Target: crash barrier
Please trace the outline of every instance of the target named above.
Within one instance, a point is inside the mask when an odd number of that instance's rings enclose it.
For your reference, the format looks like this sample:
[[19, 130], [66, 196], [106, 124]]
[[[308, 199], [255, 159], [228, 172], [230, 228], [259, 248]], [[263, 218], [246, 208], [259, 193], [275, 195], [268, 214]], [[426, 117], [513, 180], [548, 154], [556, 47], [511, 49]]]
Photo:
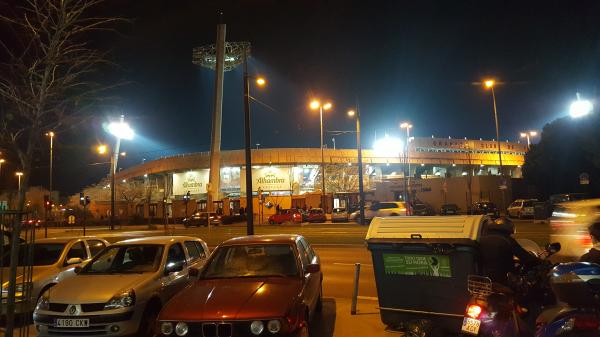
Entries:
[[29, 324], [31, 320], [31, 313], [36, 298], [32, 291], [32, 280], [34, 260], [34, 246], [36, 230], [35, 225], [28, 225], [29, 213], [25, 212], [1, 210], [0, 215], [0, 226], [2, 233], [0, 237], [0, 278], [1, 290], [0, 313], [3, 319], [5, 337], [17, 336], [24, 337], [29, 335]]
[[448, 333], [455, 333], [460, 331], [466, 305], [469, 300], [467, 285], [468, 275], [479, 273], [477, 260], [478, 252], [477, 241], [488, 218], [480, 215], [469, 216], [397, 217], [373, 218], [365, 240], [372, 255], [381, 318], [383, 323], [392, 328], [401, 328], [414, 321], [428, 320], [436, 327]]

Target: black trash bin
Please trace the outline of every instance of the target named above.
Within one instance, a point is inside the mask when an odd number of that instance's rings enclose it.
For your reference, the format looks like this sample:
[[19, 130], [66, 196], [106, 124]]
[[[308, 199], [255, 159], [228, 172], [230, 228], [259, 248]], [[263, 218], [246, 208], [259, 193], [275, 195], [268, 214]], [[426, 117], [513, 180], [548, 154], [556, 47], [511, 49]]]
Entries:
[[481, 215], [476, 216], [400, 217], [374, 218], [370, 226], [366, 239], [372, 257], [382, 322], [389, 327], [397, 328], [413, 320], [427, 320], [446, 333], [459, 333], [469, 296], [467, 289], [467, 276], [479, 273], [477, 240], [481, 234], [483, 225], [489, 218]]

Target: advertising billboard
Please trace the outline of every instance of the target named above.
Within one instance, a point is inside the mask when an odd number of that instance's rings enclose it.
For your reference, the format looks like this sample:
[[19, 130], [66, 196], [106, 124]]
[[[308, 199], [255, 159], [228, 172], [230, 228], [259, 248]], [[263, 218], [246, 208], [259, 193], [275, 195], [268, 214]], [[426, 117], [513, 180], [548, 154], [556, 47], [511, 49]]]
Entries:
[[206, 187], [209, 181], [209, 169], [204, 169], [200, 170], [195, 170], [182, 173], [173, 173], [173, 195], [185, 195], [188, 191], [192, 194], [200, 194], [207, 193]]

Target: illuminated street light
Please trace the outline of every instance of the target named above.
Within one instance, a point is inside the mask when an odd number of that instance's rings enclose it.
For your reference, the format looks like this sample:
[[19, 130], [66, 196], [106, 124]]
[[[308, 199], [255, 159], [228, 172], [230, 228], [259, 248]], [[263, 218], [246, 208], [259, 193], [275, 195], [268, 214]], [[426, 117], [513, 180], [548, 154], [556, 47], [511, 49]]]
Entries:
[[399, 138], [391, 137], [387, 135], [385, 137], [380, 139], [376, 140], [373, 146], [374, 154], [379, 157], [398, 157], [402, 152], [402, 142]]
[[495, 84], [495, 80], [491, 79], [487, 79], [489, 80], [485, 80], [484, 83], [485, 87], [489, 89], [493, 88]]
[[124, 116], [121, 116], [121, 120], [118, 122], [112, 122], [108, 124], [108, 132], [117, 138], [120, 139], [132, 140], [134, 137], [134, 132], [131, 128], [128, 123], [124, 122], [123, 117]]
[[5, 163], [5, 159], [0, 159], [0, 178], [1, 176], [1, 172], [2, 164]]
[[[410, 192], [410, 180], [411, 172], [409, 151], [410, 133], [410, 129], [414, 126], [408, 122], [403, 122], [399, 125], [401, 129], [406, 129], [405, 158], [405, 167], [407, 170], [405, 173], [405, 180], [404, 178], [405, 186], [405, 202], [409, 202], [410, 195], [409, 190]], [[407, 211], [408, 213], [408, 208]]]
[[97, 152], [100, 154], [106, 154], [108, 150], [108, 149], [107, 145], [99, 145], [97, 148]]
[[[357, 154], [358, 164], [359, 196], [359, 224], [364, 226], [365, 222], [364, 205], [365, 204], [364, 199], [363, 173], [362, 156], [361, 136], [360, 119], [360, 111], [357, 103], [356, 110], [349, 110], [346, 114], [350, 117], [356, 117], [356, 132]], [[350, 161], [347, 165], [351, 166]]]
[[526, 138], [527, 140], [527, 144], [528, 150], [530, 147], [530, 137], [534, 137], [537, 136], [537, 131], [527, 131], [525, 132], [521, 132], [520, 134], [521, 138]]
[[578, 118], [583, 117], [589, 114], [593, 111], [593, 104], [588, 100], [584, 100], [580, 99], [580, 97], [578, 93], [577, 94], [577, 100], [573, 102], [570, 106], [570, 108], [569, 112], [571, 117], [574, 118]]
[[18, 178], [18, 190], [20, 193], [21, 187], [21, 177], [23, 176], [23, 172], [16, 172], [15, 174]]
[[258, 77], [256, 80], [256, 83], [257, 85], [262, 87], [263, 86], [266, 84], [266, 80], [262, 77]]
[[321, 158], [321, 165], [322, 191], [321, 189], [322, 197], [321, 195], [322, 201], [322, 207], [326, 210], [325, 203], [325, 181], [324, 158], [324, 142], [323, 119], [323, 110], [328, 110], [332, 108], [332, 103], [328, 102], [322, 105], [320, 101], [315, 99], [310, 102], [310, 108], [313, 110], [319, 110], [320, 114], [320, 136]]

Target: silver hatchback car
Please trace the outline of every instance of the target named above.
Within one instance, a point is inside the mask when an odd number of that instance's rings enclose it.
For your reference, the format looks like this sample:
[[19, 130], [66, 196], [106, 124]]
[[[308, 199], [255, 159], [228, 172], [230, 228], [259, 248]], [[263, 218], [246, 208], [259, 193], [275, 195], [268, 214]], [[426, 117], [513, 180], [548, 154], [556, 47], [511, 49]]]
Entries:
[[82, 268], [78, 268], [76, 276], [66, 280], [49, 289], [41, 296], [34, 313], [34, 323], [38, 336], [89, 336], [93, 335], [112, 336], [119, 336], [136, 334], [140, 336], [152, 336], [155, 332], [155, 320], [163, 305], [174, 295], [193, 281], [187, 269], [202, 267], [208, 255], [207, 244], [198, 238], [183, 236], [159, 236], [125, 240], [111, 245]]
[[[33, 269], [31, 281], [22, 279], [24, 268], [17, 268], [16, 292], [16, 313], [31, 313], [34, 309], [38, 299], [45, 291], [59, 282], [75, 275], [74, 268], [83, 264], [88, 261], [108, 245], [107, 241], [98, 237], [89, 236], [77, 238], [59, 238], [37, 239], [33, 245], [24, 243], [20, 245], [19, 266], [27, 265], [28, 251], [33, 253]], [[2, 268], [2, 302], [6, 300], [9, 285], [8, 281], [9, 268]], [[3, 258], [4, 266], [9, 266], [10, 252], [6, 252]], [[1, 305], [2, 310], [6, 310], [6, 305]], [[26, 293], [30, 294], [27, 299]], [[7, 312], [2, 312], [3, 316]]]

